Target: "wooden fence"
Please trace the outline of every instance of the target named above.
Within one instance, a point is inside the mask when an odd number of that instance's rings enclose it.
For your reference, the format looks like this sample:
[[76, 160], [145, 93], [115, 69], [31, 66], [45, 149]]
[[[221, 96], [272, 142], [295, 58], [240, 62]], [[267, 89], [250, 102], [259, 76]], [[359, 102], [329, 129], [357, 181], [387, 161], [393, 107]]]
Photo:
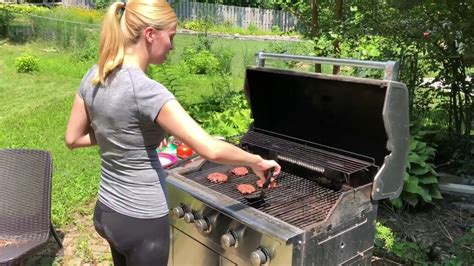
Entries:
[[62, 0], [63, 6], [68, 7], [76, 7], [91, 8], [93, 7], [93, 3], [92, 0]]
[[[180, 20], [186, 20], [209, 19], [215, 24], [226, 23], [239, 27], [247, 28], [252, 25], [259, 29], [266, 30], [271, 30], [273, 26], [278, 26], [280, 30], [285, 31], [292, 30], [296, 28], [297, 21], [295, 17], [287, 12], [278, 10], [273, 10], [245, 7], [231, 6], [215, 4], [202, 3], [198, 3], [191, 0], [175, 0], [174, 8], [177, 15]], [[89, 8], [93, 7], [92, 0], [61, 0], [64, 7], [78, 7]], [[0, 0], [0, 2], [22, 2], [25, 0]]]
[[231, 6], [215, 4], [202, 3], [186, 0], [182, 0], [174, 4], [175, 11], [179, 19], [182, 20], [210, 19], [214, 23], [229, 23], [235, 26], [247, 28], [251, 25], [253, 25], [260, 29], [267, 30], [271, 30], [273, 26], [278, 26], [280, 30], [285, 31], [291, 30], [296, 27], [297, 21], [295, 17], [287, 12], [278, 10], [273, 10], [245, 7]]

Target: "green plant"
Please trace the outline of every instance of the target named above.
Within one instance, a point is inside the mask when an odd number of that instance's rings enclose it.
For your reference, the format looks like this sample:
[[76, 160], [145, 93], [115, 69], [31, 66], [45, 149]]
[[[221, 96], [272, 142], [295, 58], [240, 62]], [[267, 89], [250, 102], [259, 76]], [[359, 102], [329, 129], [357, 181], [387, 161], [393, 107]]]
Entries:
[[36, 56], [29, 52], [27, 52], [15, 59], [15, 67], [18, 73], [30, 73], [37, 72], [39, 69], [39, 65], [40, 61], [39, 60]]
[[255, 24], [251, 23], [250, 23], [248, 27], [248, 31], [251, 33], [254, 33], [258, 31], [259, 30], [257, 26]]
[[474, 228], [471, 228], [465, 235], [459, 238], [454, 240], [453, 244], [450, 249], [450, 252], [453, 254], [454, 258], [443, 261], [443, 265], [474, 265]]
[[232, 70], [232, 60], [234, 56], [234, 53], [230, 48], [222, 46], [218, 46], [220, 47], [216, 47], [211, 51], [219, 62], [220, 70], [221, 74], [231, 74]]
[[157, 81], [167, 88], [172, 94], [179, 98], [182, 104], [186, 106], [186, 99], [183, 99], [184, 88], [184, 84], [185, 84], [190, 71], [186, 64], [182, 63], [178, 64], [171, 64], [170, 62], [166, 62], [166, 63], [159, 66], [150, 66], [148, 69], [148, 73], [149, 77]]
[[384, 226], [381, 222], [376, 222], [376, 233], [374, 241], [374, 245], [377, 247], [384, 248], [391, 251], [395, 242], [395, 237], [392, 231], [389, 227]]
[[404, 203], [408, 203], [411, 207], [416, 207], [421, 200], [425, 203], [431, 203], [435, 199], [441, 199], [442, 197], [439, 190], [437, 173], [434, 169], [433, 160], [436, 152], [435, 145], [425, 142], [424, 140], [431, 132], [421, 130], [420, 126], [415, 125], [411, 131], [412, 135], [410, 139], [409, 152], [407, 167], [404, 176], [404, 186], [400, 197], [390, 201], [393, 205], [399, 208], [406, 206]]
[[94, 8], [99, 9], [105, 9], [109, 6], [110, 2], [109, 0], [95, 0], [93, 1], [94, 5]]
[[0, 8], [0, 36], [4, 37], [8, 36], [8, 30], [11, 23], [14, 17], [11, 11], [5, 10], [4, 10]]
[[376, 232], [374, 244], [377, 249], [381, 249], [388, 253], [396, 256], [402, 260], [407, 263], [412, 264], [426, 263], [428, 260], [427, 252], [426, 248], [421, 248], [418, 244], [398, 239], [391, 229], [378, 221], [376, 224]]
[[86, 38], [84, 43], [83, 43], [82, 47], [80, 47], [75, 51], [73, 56], [77, 60], [85, 62], [96, 61], [98, 60], [98, 56], [99, 56], [98, 52], [99, 42], [99, 37], [97, 32], [90, 32], [90, 35]]
[[282, 34], [282, 32], [279, 26], [277, 25], [273, 25], [271, 29], [271, 32], [277, 34]]
[[80, 257], [85, 260], [88, 261], [92, 261], [93, 259], [93, 254], [89, 246], [90, 239], [88, 236], [84, 235], [75, 241], [77, 241], [78, 250], [76, 251], [78, 252]]
[[207, 31], [212, 25], [209, 20], [201, 19], [199, 20], [194, 20], [186, 21], [181, 24], [183, 28], [191, 30], [200, 32]]
[[218, 135], [227, 137], [237, 135], [247, 131], [248, 127], [251, 122], [250, 111], [242, 91], [238, 92], [231, 90], [231, 78], [224, 75], [212, 82], [213, 93], [205, 97], [202, 103], [191, 106], [188, 110], [191, 116], [199, 122], [207, 132], [214, 135]]
[[214, 73], [218, 71], [220, 67], [219, 61], [210, 51], [206, 50], [197, 51], [192, 48], [188, 48], [183, 52], [184, 59], [189, 68], [191, 73], [196, 74], [210, 74]]

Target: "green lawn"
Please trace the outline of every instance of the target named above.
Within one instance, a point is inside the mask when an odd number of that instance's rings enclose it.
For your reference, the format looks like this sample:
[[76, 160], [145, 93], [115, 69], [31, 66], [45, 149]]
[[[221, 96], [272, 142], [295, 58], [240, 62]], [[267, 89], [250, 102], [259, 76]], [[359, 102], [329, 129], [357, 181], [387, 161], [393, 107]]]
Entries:
[[[82, 149], [70, 151], [66, 148], [63, 138], [73, 97], [83, 75], [93, 62], [80, 62], [74, 59], [70, 52], [50, 48], [46, 49], [47, 45], [38, 43], [19, 45], [11, 44], [1, 40], [0, 54], [0, 148], [27, 148], [48, 150], [52, 153], [54, 161], [52, 208], [52, 218], [54, 223], [60, 227], [64, 226], [71, 222], [73, 213], [82, 210], [84, 205], [94, 199], [97, 192], [100, 170], [100, 161], [97, 148]], [[244, 63], [252, 63], [255, 52], [262, 50], [268, 45], [263, 42], [231, 40], [215, 40], [213, 45], [229, 47], [235, 54], [232, 64], [233, 74], [233, 86], [236, 90], [242, 88], [244, 69]], [[185, 87], [185, 95], [192, 102], [200, 101], [200, 96], [211, 92], [209, 85], [214, 77], [196, 76], [190, 79]], [[40, 59], [40, 71], [33, 75], [16, 73], [14, 59], [26, 51], [30, 51]], [[183, 48], [194, 43], [196, 36], [176, 36], [175, 48], [170, 57], [172, 63], [179, 62]], [[93, 210], [83, 210], [88, 212]]]

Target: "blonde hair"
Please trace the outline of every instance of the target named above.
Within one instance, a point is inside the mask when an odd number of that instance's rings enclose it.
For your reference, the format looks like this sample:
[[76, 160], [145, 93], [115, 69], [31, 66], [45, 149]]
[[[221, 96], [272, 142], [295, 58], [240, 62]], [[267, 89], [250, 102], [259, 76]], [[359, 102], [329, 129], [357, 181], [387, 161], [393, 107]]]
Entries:
[[122, 65], [124, 58], [125, 48], [138, 42], [141, 35], [142, 30], [149, 26], [153, 27], [158, 30], [165, 29], [177, 23], [177, 18], [175, 13], [169, 3], [164, 0], [131, 0], [125, 4], [124, 2], [115, 2], [107, 10], [103, 23], [100, 38], [98, 70], [95, 77], [92, 81], [94, 85], [105, 85], [107, 78], [118, 66]]

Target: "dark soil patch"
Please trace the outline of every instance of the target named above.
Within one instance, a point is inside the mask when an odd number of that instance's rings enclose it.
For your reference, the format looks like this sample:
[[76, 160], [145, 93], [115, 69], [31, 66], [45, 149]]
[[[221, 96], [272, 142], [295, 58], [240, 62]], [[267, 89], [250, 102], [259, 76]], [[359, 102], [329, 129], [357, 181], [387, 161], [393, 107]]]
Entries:
[[[474, 212], [462, 210], [444, 201], [433, 205], [428, 205], [416, 210], [402, 211], [393, 210], [386, 204], [382, 203], [379, 208], [378, 220], [388, 227], [392, 229], [398, 239], [415, 243], [427, 250], [427, 255], [431, 262], [436, 262], [440, 263], [447, 259], [451, 258], [450, 248], [455, 240], [466, 234], [474, 224]], [[403, 263], [407, 263], [387, 254], [377, 254], [375, 254], [382, 257], [386, 255], [391, 259]]]

